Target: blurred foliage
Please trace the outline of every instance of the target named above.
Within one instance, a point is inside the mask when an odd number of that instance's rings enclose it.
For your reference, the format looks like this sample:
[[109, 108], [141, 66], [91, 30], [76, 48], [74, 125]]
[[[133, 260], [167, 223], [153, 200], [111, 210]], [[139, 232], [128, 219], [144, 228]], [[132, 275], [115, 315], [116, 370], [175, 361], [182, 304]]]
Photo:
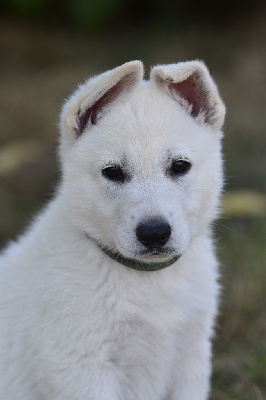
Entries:
[[28, 20], [50, 21], [63, 24], [66, 23], [83, 28], [87, 28], [90, 30], [100, 29], [110, 21], [112, 17], [122, 12], [126, 3], [122, 0], [61, 0], [54, 2], [50, 0], [4, 0], [1, 7], [4, 14], [9, 15], [23, 17]]
[[84, 28], [89, 31], [99, 30], [107, 27], [112, 28], [131, 25], [152, 23], [153, 25], [160, 24], [164, 21], [168, 24], [175, 24], [183, 26], [189, 22], [198, 23], [202, 23], [215, 26], [216, 24], [227, 25], [232, 23], [237, 19], [243, 18], [255, 12], [264, 4], [263, 0], [257, 0], [252, 2], [237, 0], [224, 0], [222, 3], [218, 4], [210, 0], [202, 0], [200, 3], [195, 0], [187, 1], [166, 0], [162, 3], [151, 0], [68, 0], [59, 0], [55, 2], [51, 0], [2, 0], [0, 8], [5, 15], [20, 16], [24, 17], [28, 20], [39, 20], [66, 23], [76, 27]]
[[64, 4], [65, 4], [68, 18], [72, 20], [77, 26], [86, 27], [90, 27], [90, 29], [98, 29], [105, 25], [110, 20], [119, 12], [120, 13], [126, 3], [125, 1], [121, 0], [96, 0], [98, 1], [78, 0], [75, 1], [71, 0], [66, 0]]
[[44, 15], [47, 11], [46, 6], [46, 1], [44, 0], [9, 0], [5, 5], [7, 9], [8, 10], [19, 15], [24, 16], [28, 18], [32, 18], [38, 16]]

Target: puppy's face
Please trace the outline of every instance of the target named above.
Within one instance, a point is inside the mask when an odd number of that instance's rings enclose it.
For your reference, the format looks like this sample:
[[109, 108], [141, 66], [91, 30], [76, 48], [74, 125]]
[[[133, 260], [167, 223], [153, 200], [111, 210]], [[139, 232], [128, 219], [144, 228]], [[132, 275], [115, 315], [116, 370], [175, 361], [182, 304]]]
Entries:
[[195, 236], [202, 234], [216, 214], [222, 181], [220, 143], [220, 135], [206, 124], [201, 124], [189, 115], [185, 109], [166, 94], [152, 88], [150, 83], [143, 83], [141, 88], [124, 101], [114, 104], [101, 118], [96, 124], [92, 124], [69, 148], [63, 164], [63, 183], [62, 187], [69, 211], [69, 216], [81, 231], [101, 245], [120, 253], [125, 257], [140, 259], [147, 262], [167, 259], [184, 253]]

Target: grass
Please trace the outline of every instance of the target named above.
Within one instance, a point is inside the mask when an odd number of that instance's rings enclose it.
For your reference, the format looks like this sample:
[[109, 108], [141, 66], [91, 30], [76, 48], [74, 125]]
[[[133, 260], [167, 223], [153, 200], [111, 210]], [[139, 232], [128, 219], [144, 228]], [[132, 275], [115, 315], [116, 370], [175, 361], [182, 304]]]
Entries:
[[266, 232], [266, 218], [240, 218], [223, 221], [226, 228], [219, 242], [219, 251], [222, 262], [222, 280], [223, 288], [221, 312], [214, 349], [215, 351], [214, 361], [213, 392], [212, 399], [243, 400], [260, 400], [266, 398], [266, 299], [265, 295], [266, 281], [266, 248], [265, 244]]

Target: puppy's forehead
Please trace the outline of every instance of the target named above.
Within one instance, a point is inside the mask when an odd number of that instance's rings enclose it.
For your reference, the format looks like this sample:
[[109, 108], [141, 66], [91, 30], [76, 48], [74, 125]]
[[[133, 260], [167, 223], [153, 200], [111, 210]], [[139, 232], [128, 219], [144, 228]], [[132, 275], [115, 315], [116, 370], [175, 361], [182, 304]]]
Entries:
[[109, 148], [119, 149], [127, 154], [131, 151], [133, 157], [139, 154], [149, 156], [158, 154], [161, 156], [162, 152], [167, 153], [173, 152], [192, 147], [196, 137], [199, 135], [202, 128], [174, 101], [163, 94], [157, 92], [145, 85], [140, 91], [136, 93], [127, 101], [122, 104], [118, 104], [106, 114], [103, 123], [110, 127], [109, 133], [105, 131], [105, 138], [110, 144]]
[[150, 88], [144, 87], [135, 93], [127, 100], [112, 107], [106, 115], [111, 123], [112, 118], [118, 129], [125, 129], [125, 134], [127, 132], [133, 134], [147, 140], [154, 131], [154, 134], [164, 128], [170, 118], [172, 119], [175, 114], [179, 112], [182, 116], [184, 114], [175, 103], [168, 97], [155, 91]]

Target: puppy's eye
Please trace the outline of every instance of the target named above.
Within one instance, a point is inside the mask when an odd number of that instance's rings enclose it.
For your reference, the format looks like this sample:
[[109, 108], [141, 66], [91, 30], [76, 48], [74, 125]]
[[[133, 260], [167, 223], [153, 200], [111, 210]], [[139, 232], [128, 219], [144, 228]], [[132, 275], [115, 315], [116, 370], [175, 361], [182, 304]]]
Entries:
[[191, 167], [191, 165], [188, 161], [184, 160], [175, 160], [177, 161], [173, 161], [171, 168], [171, 172], [174, 176], [186, 174], [184, 173], [188, 172]]
[[125, 179], [125, 176], [122, 170], [119, 166], [109, 166], [111, 167], [107, 167], [102, 170], [102, 175], [107, 179], [111, 181], [116, 182], [123, 183]]

